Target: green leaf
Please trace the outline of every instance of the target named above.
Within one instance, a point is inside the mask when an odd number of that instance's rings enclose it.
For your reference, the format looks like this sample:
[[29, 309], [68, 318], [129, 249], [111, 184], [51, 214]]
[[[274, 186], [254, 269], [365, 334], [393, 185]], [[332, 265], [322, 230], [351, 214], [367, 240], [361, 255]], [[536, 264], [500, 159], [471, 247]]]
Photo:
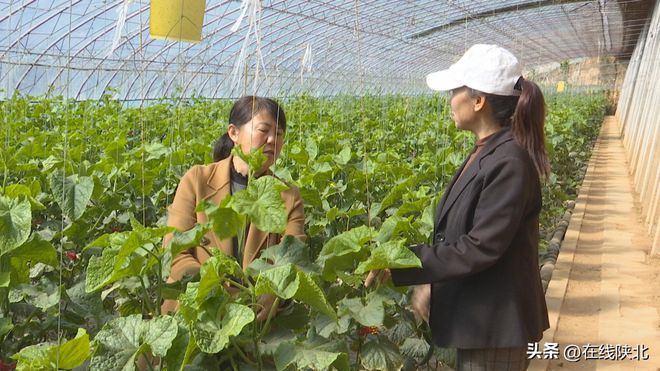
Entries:
[[392, 239], [397, 239], [402, 237], [405, 233], [407, 228], [411, 228], [410, 221], [408, 218], [404, 218], [398, 215], [393, 215], [385, 220], [382, 225], [376, 238], [376, 240], [383, 243], [388, 241]]
[[310, 275], [304, 272], [298, 272], [297, 277], [299, 282], [299, 286], [293, 298], [306, 304], [322, 313], [327, 315], [334, 319], [338, 318], [335, 312], [329, 304], [321, 289], [311, 277]]
[[239, 144], [233, 147], [232, 154], [239, 157], [248, 164], [249, 168], [252, 173], [258, 172], [262, 167], [262, 165], [266, 162], [267, 158], [263, 153], [263, 147], [251, 150], [249, 154], [244, 153]]
[[24, 243], [29, 238], [31, 227], [31, 210], [29, 201], [23, 197], [16, 199], [10, 199], [0, 195], [0, 256], [10, 252]]
[[375, 237], [375, 232], [371, 228], [364, 226], [359, 226], [332, 238], [324, 245], [317, 260], [318, 264], [324, 268], [322, 272], [324, 279], [331, 281], [335, 281], [336, 272], [346, 270], [353, 270], [356, 262], [361, 260], [364, 254], [363, 247]]
[[56, 285], [44, 278], [37, 284], [25, 284], [11, 285], [15, 287], [10, 290], [9, 297], [10, 302], [15, 303], [23, 300], [32, 305], [43, 310], [46, 310], [58, 304], [60, 299], [60, 293]]
[[183, 251], [199, 245], [202, 238], [208, 231], [208, 226], [206, 225], [197, 224], [191, 229], [187, 231], [183, 232], [178, 231], [174, 231], [170, 247], [172, 256], [176, 256]]
[[90, 354], [90, 345], [89, 336], [84, 329], [78, 329], [78, 332], [75, 338], [64, 343], [60, 346], [59, 353], [59, 368], [72, 369], [79, 366], [89, 358]]
[[342, 149], [335, 157], [335, 161], [340, 165], [347, 165], [351, 158], [351, 150], [349, 145], [345, 145]]
[[87, 292], [92, 292], [121, 279], [140, 274], [144, 268], [148, 268], [157, 262], [150, 255], [148, 261], [142, 248], [153, 251], [154, 247], [161, 241], [163, 236], [173, 231], [172, 227], [146, 228], [139, 224], [136, 220], [132, 219], [131, 223], [134, 231], [101, 236], [84, 249], [94, 246], [104, 247], [101, 257], [91, 256], [87, 267], [86, 288]]
[[279, 266], [278, 266], [263, 272], [258, 276], [255, 288], [255, 294], [258, 295], [269, 293], [274, 294], [284, 299], [290, 299], [295, 295], [299, 288], [300, 282], [298, 278], [296, 269], [291, 263]]
[[364, 326], [374, 326], [379, 327], [383, 325], [384, 316], [385, 314], [383, 304], [383, 302], [379, 300], [369, 300], [367, 305], [364, 305], [361, 298], [345, 298], [338, 302], [338, 315], [348, 315]]
[[[217, 207], [211, 212], [207, 214], [209, 219], [212, 224], [212, 229], [219, 239], [227, 239], [239, 235], [245, 224], [243, 218], [233, 209], [226, 207]], [[244, 192], [240, 192], [236, 195], [242, 193]]]
[[87, 268], [86, 281], [86, 292], [90, 293], [100, 289], [112, 283], [124, 278], [137, 275], [141, 272], [146, 258], [139, 256], [134, 256], [129, 260], [127, 264], [119, 265], [119, 251], [112, 249], [104, 249], [101, 257], [96, 256], [92, 256], [89, 261]]
[[154, 160], [156, 159], [160, 159], [170, 154], [172, 150], [168, 147], [164, 146], [161, 142], [154, 142], [144, 145], [145, 152], [149, 155], [146, 157], [146, 161]]
[[388, 208], [394, 204], [402, 199], [404, 194], [408, 192], [412, 189], [419, 183], [420, 179], [420, 175], [412, 175], [394, 186], [381, 202], [380, 209], [378, 210], [384, 210]]
[[34, 345], [23, 348], [20, 352], [11, 357], [18, 361], [17, 370], [42, 370], [65, 369], [73, 369], [83, 364], [90, 357], [90, 347], [89, 336], [84, 329], [78, 329], [77, 336], [73, 339], [62, 343], [59, 347], [55, 344], [51, 344], [47, 343]]
[[299, 369], [308, 369], [319, 370], [326, 369], [334, 363], [342, 353], [338, 352], [332, 352], [311, 348], [305, 348], [304, 346], [292, 343], [282, 343], [278, 347], [274, 357], [277, 370], [283, 370], [292, 365]]
[[309, 256], [308, 250], [303, 242], [293, 236], [286, 235], [280, 243], [276, 245], [268, 247], [262, 251], [259, 258], [250, 263], [247, 269], [248, 273], [255, 277], [261, 272], [279, 266], [289, 264], [295, 265], [298, 269], [306, 271], [313, 271], [317, 269], [312, 263]]
[[241, 214], [245, 214], [254, 225], [260, 230], [264, 232], [280, 233], [284, 232], [287, 222], [287, 211], [280, 193], [289, 188], [284, 183], [271, 176], [262, 176], [249, 183], [246, 189], [233, 195], [230, 204], [235, 211]]
[[51, 354], [56, 345], [49, 343], [45, 343], [41, 344], [33, 345], [24, 348], [18, 353], [11, 357], [17, 361], [16, 371], [28, 371], [32, 370], [37, 371], [53, 370], [56, 369], [55, 364], [51, 358]]
[[[4, 191], [5, 196], [16, 199], [21, 195], [23, 195], [29, 200], [32, 210], [43, 210], [46, 208], [42, 203], [35, 199], [38, 193], [33, 193], [30, 187], [20, 184], [13, 184], [6, 187]], [[33, 187], [36, 191], [40, 191], [40, 188]]]
[[372, 229], [366, 226], [359, 226], [361, 227], [354, 228], [331, 238], [323, 247], [320, 253], [320, 256], [328, 257], [331, 256], [340, 256], [358, 252], [362, 249], [362, 247], [374, 237], [375, 233]]
[[9, 287], [10, 283], [10, 272], [0, 272], [0, 288], [5, 288]]
[[400, 348], [401, 354], [410, 357], [414, 359], [418, 362], [422, 360], [427, 355], [430, 346], [426, 340], [418, 338], [406, 338]]
[[371, 256], [365, 261], [359, 264], [355, 272], [357, 274], [362, 274], [374, 270], [389, 268], [402, 268], [421, 267], [421, 262], [413, 252], [403, 245], [403, 241], [389, 241], [372, 250]]
[[76, 174], [64, 178], [64, 172], [60, 170], [56, 170], [51, 174], [50, 183], [53, 197], [64, 214], [72, 221], [76, 220], [82, 216], [90, 200], [94, 187], [94, 183], [92, 177], [80, 176]]
[[114, 264], [118, 251], [109, 249], [103, 251], [102, 256], [93, 256], [89, 259], [86, 276], [86, 292], [90, 293], [102, 288], [112, 275]]
[[362, 351], [361, 362], [362, 366], [367, 370], [384, 370], [388, 371], [393, 370], [400, 370], [403, 366], [403, 358], [394, 344], [381, 337], [376, 341], [370, 341], [365, 344]]
[[179, 315], [173, 317], [177, 320], [178, 326], [177, 334], [164, 360], [168, 370], [179, 370], [184, 366], [184, 362], [187, 349], [190, 344], [194, 345], [195, 343], [191, 336], [188, 326], [186, 326], [184, 319]]
[[216, 289], [220, 291], [220, 294], [216, 293], [216, 296], [226, 294], [226, 292], [221, 286], [225, 276], [241, 276], [242, 272], [240, 267], [234, 259], [227, 256], [223, 253], [219, 252], [204, 262], [200, 269], [200, 279], [198, 289], [196, 296], [196, 301], [199, 305], [204, 301], [209, 293]]
[[230, 337], [238, 335], [246, 325], [253, 321], [255, 317], [253, 311], [248, 307], [240, 304], [230, 303], [225, 306], [217, 309], [217, 313], [203, 313], [200, 319], [193, 325], [192, 332], [198, 346], [203, 352], [212, 354], [220, 352], [228, 345]]
[[120, 317], [106, 324], [96, 336], [94, 340], [96, 348], [90, 363], [90, 369], [103, 370], [135, 370], [135, 361], [139, 354], [149, 352], [156, 356], [164, 357], [170, 348], [178, 330], [178, 324], [172, 316], [160, 316], [147, 321], [141, 319], [141, 315], [132, 315], [127, 317]]
[[0, 318], [0, 342], [4, 336], [10, 332], [13, 328], [14, 327], [10, 318]]

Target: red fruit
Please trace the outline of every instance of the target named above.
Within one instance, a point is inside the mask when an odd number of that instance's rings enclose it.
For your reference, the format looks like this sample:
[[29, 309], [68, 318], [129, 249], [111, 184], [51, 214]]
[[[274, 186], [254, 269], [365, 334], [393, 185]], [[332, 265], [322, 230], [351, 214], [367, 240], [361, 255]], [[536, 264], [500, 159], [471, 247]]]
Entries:
[[377, 334], [379, 331], [378, 327], [374, 326], [363, 326], [365, 327], [361, 327], [358, 331], [358, 335], [364, 337], [370, 334]]
[[120, 232], [122, 231], [121, 227], [117, 226], [113, 226], [112, 228], [111, 226], [111, 230], [114, 234], [116, 232]]
[[0, 362], [0, 371], [8, 371], [15, 370], [16, 368], [16, 363], [5, 363], [1, 361]]
[[66, 251], [65, 254], [69, 260], [74, 261], [78, 260], [79, 258], [77, 253], [73, 251]]

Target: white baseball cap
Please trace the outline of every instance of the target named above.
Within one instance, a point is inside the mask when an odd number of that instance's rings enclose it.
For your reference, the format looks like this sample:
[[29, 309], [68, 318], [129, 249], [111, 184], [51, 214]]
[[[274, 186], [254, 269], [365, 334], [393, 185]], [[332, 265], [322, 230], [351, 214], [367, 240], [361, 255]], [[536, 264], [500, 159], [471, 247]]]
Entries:
[[441, 91], [446, 91], [465, 86], [486, 93], [508, 96], [515, 96], [520, 95], [520, 91], [514, 88], [522, 74], [522, 68], [515, 56], [507, 50], [495, 45], [475, 44], [455, 63], [445, 70], [432, 73], [427, 75], [426, 80], [429, 87], [434, 90]]

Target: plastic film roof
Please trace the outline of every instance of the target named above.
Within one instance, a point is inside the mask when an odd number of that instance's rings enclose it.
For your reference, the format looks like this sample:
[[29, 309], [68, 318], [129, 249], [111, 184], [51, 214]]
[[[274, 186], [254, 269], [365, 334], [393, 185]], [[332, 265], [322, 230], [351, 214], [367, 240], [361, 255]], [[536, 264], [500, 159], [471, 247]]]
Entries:
[[[80, 99], [96, 99], [111, 87], [118, 99], [141, 100], [172, 96], [187, 97], [194, 95], [215, 98], [235, 97], [246, 93], [273, 96], [295, 95], [303, 92], [315, 95], [391, 93], [413, 94], [428, 93], [424, 78], [427, 73], [447, 67], [474, 43], [495, 43], [510, 49], [528, 68], [583, 57], [617, 56], [624, 59], [628, 57], [650, 13], [631, 14], [629, 7], [635, 1], [590, 1], [468, 0], [426, 1], [344, 0], [228, 1], [207, 0], [201, 43], [175, 42], [149, 38], [150, 3], [144, 0], [54, 0], [0, 0], [0, 90], [38, 95], [52, 88], [53, 93]], [[235, 33], [230, 30], [241, 14], [241, 6], [252, 4], [258, 10], [255, 26], [259, 37], [250, 32], [250, 21], [245, 17]]]

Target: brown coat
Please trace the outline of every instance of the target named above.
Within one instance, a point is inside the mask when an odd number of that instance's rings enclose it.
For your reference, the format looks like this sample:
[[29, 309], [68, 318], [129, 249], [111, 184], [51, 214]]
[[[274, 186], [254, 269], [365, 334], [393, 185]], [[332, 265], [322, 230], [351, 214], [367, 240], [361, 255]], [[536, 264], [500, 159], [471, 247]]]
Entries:
[[[217, 204], [230, 193], [230, 166], [231, 157], [208, 165], [197, 165], [191, 168], [182, 178], [179, 184], [173, 201], [168, 210], [168, 218], [167, 225], [174, 227], [181, 231], [189, 230], [197, 223], [205, 223], [209, 220], [206, 214], [199, 212], [195, 212], [195, 206], [205, 199]], [[168, 282], [174, 282], [179, 280], [186, 274], [193, 275], [199, 272], [201, 266], [211, 255], [211, 249], [219, 249], [229, 256], [233, 256], [233, 247], [231, 239], [220, 240], [212, 231], [205, 235], [206, 245], [193, 248], [182, 252], [173, 259], [171, 272]], [[297, 188], [292, 187], [285, 191], [281, 195], [288, 213], [288, 221], [284, 234], [291, 235], [304, 240], [304, 215], [302, 199]], [[259, 254], [266, 247], [279, 243], [282, 236], [277, 234], [263, 232], [250, 224], [246, 239], [242, 266], [244, 270]], [[172, 300], [166, 300], [161, 308], [163, 313], [177, 309], [177, 303]], [[168, 235], [164, 240], [164, 245], [168, 244], [172, 236]]]

